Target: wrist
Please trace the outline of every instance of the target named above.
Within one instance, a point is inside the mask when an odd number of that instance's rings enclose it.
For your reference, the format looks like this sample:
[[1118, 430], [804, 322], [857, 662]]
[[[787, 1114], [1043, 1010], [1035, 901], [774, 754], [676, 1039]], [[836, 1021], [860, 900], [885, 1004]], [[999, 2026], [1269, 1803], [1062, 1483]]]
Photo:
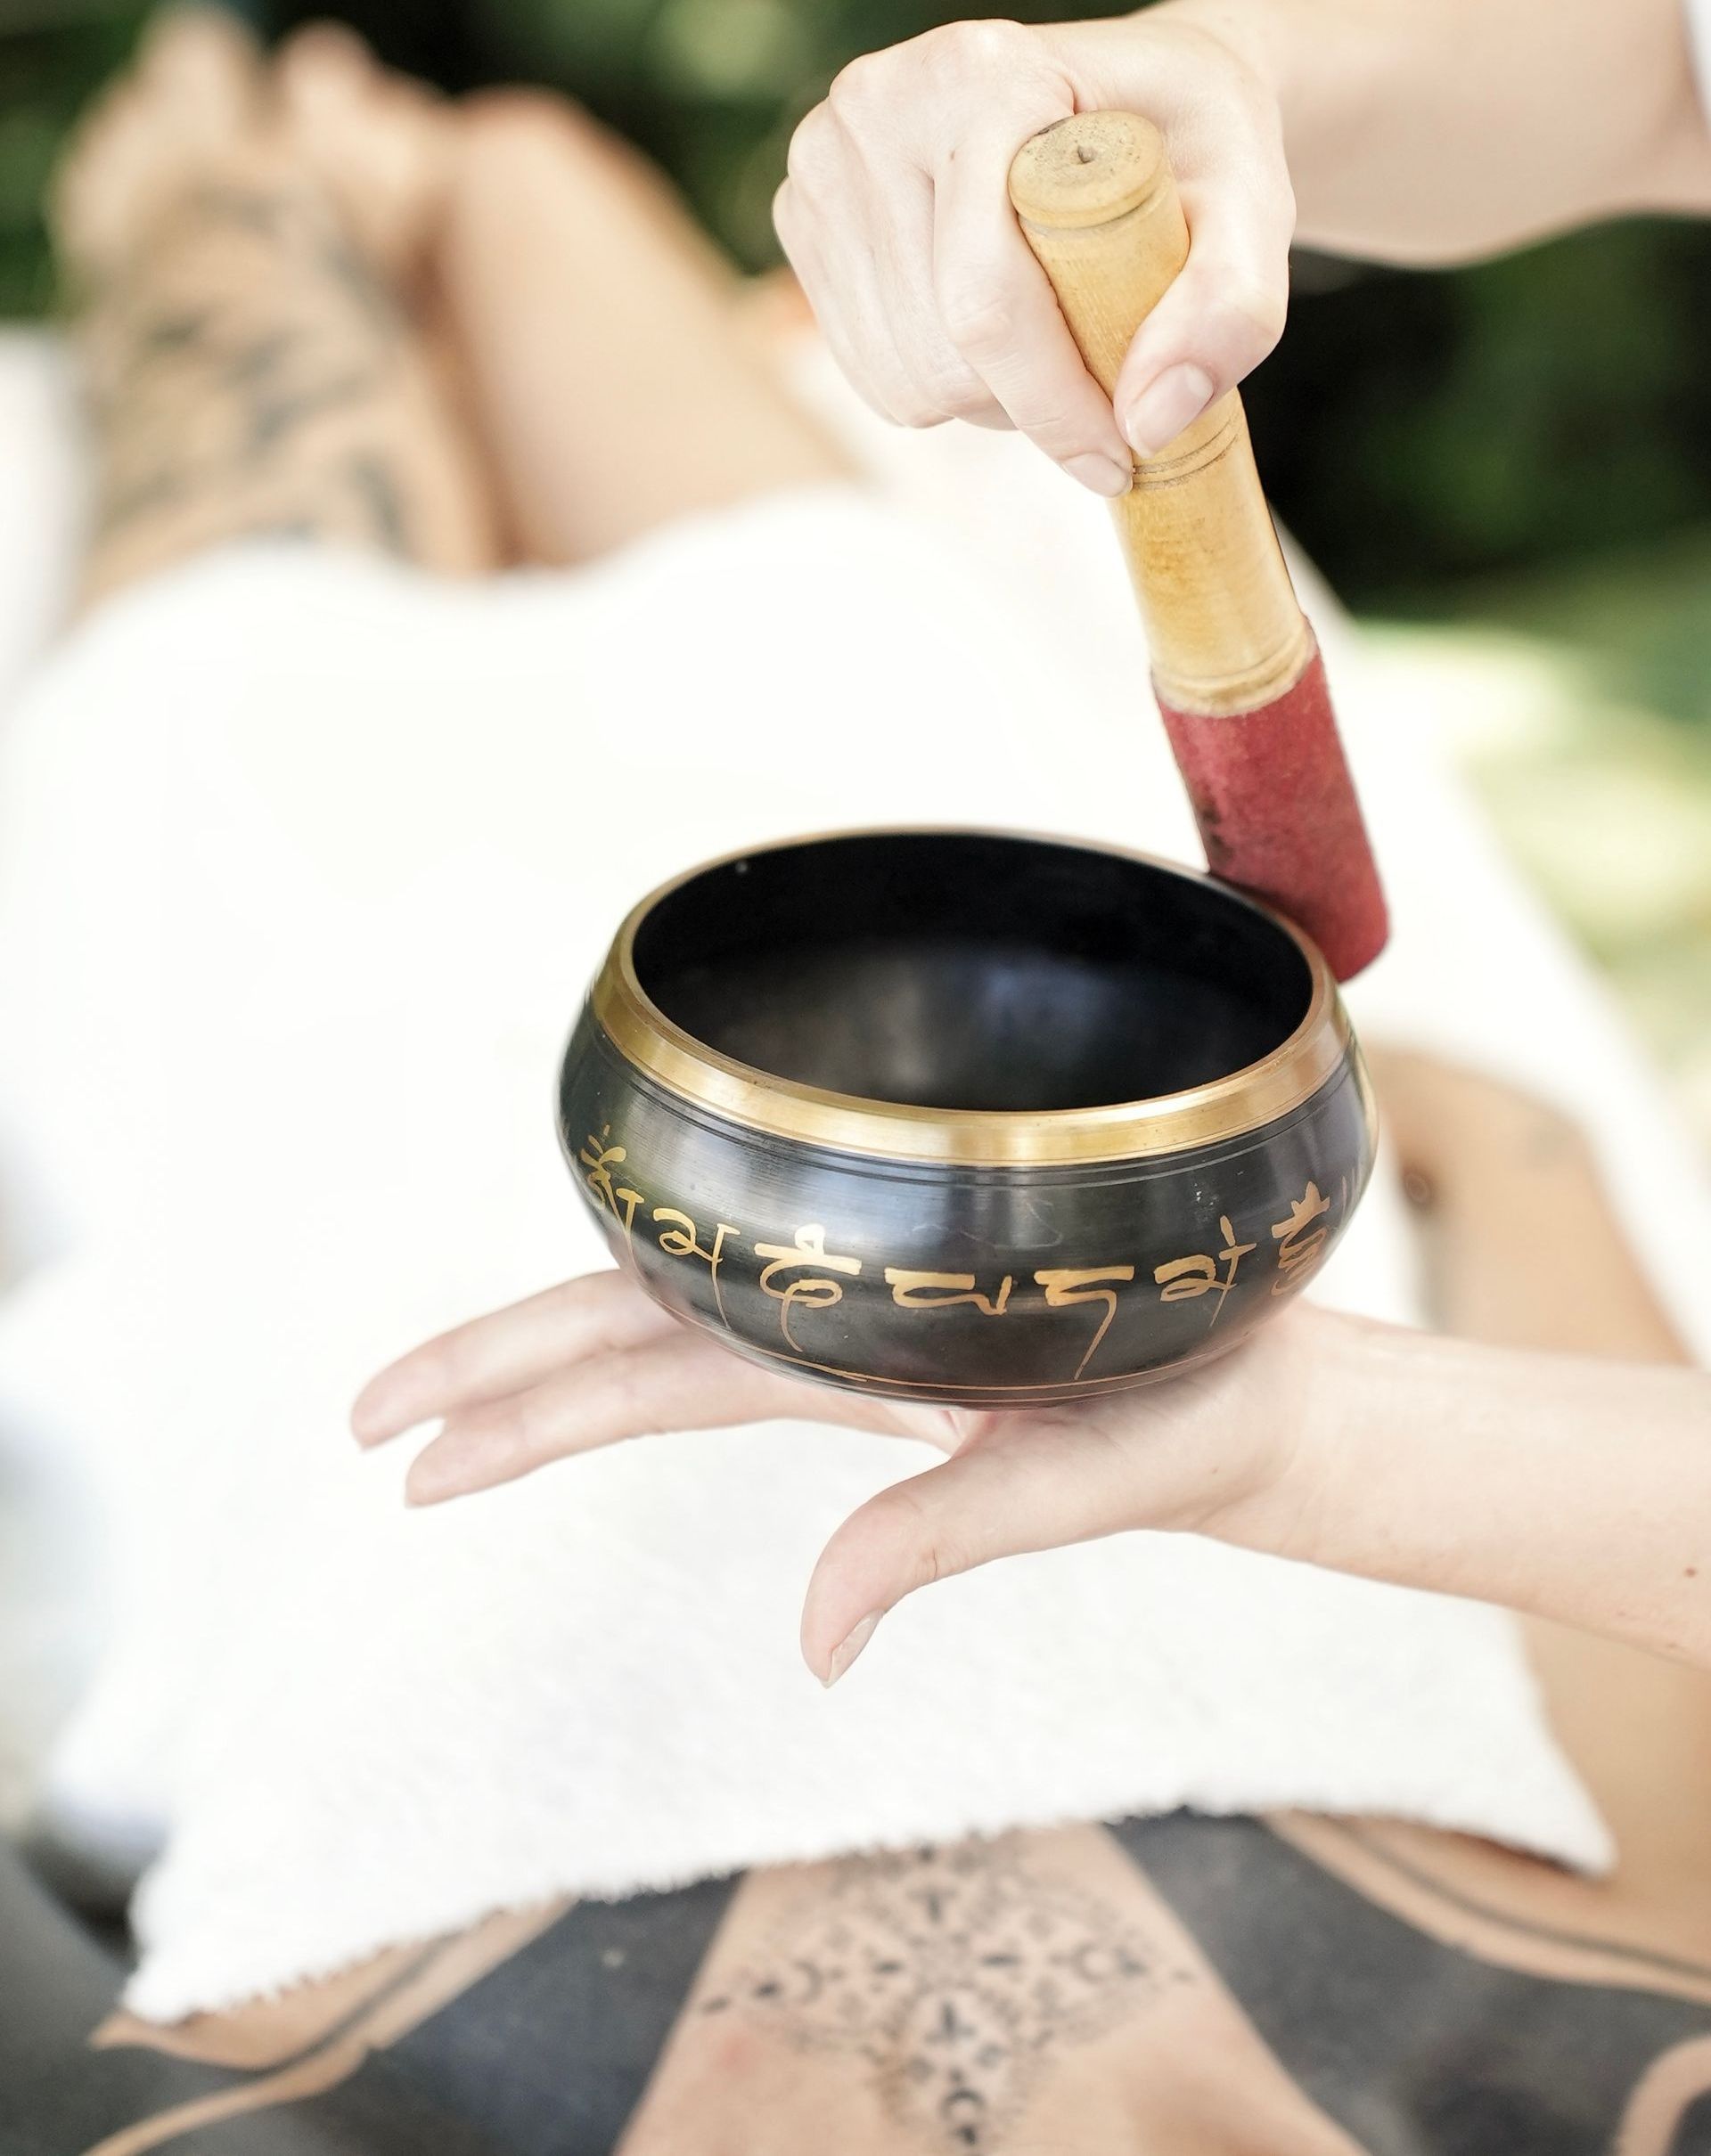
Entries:
[[1371, 53], [1383, 49], [1383, 37], [1375, 37], [1369, 7], [1361, 0], [1351, 7], [1346, 0], [1162, 0], [1160, 4], [1145, 12], [1140, 20], [1174, 20], [1216, 40], [1254, 79], [1277, 108], [1287, 143], [1332, 127], [1344, 107], [1356, 102], [1355, 78]]
[[1298, 39], [1298, 6], [1276, 0], [1162, 0], [1159, 5], [1144, 10], [1132, 20], [1142, 24], [1177, 23], [1213, 38], [1280, 101], [1298, 72], [1292, 50]]
[[1370, 1480], [1372, 1441], [1389, 1424], [1396, 1396], [1407, 1384], [1406, 1370], [1426, 1336], [1305, 1303], [1273, 1328], [1286, 1360], [1259, 1373], [1248, 1413], [1264, 1420], [1268, 1439], [1264, 1465], [1248, 1489], [1201, 1529], [1219, 1539], [1299, 1562], [1337, 1566], [1343, 1523]]
[[[1359, 1360], [1352, 1319], [1298, 1301], [1264, 1326], [1255, 1336], [1170, 1385], [1127, 1396], [1123, 1419], [1129, 1432], [1145, 1437], [1135, 1513], [1126, 1524], [1195, 1534], [1274, 1555], [1311, 1557], [1302, 1541], [1339, 1468], [1349, 1427], [1346, 1372]], [[1162, 1453], [1157, 1431], [1160, 1410], [1175, 1444]]]

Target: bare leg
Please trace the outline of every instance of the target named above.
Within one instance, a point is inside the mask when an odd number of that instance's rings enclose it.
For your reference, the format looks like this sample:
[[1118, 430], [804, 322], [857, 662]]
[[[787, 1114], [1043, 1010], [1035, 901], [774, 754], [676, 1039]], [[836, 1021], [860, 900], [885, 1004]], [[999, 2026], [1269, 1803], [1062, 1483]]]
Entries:
[[[462, 2119], [480, 2127], [485, 2091], [454, 2072], [413, 2080], [437, 2054], [436, 2013], [461, 2000], [446, 2054], [466, 2058], [474, 2029], [496, 2063], [487, 2081], [559, 2092], [561, 2136], [586, 2136], [591, 2100], [629, 2114], [601, 2140], [631, 2156], [954, 2156], [956, 2151], [1240, 2152], [1267, 2156], [1354, 2156], [1355, 2139], [1322, 2104], [1353, 2088], [1386, 2147], [1445, 2146], [1445, 2119], [1466, 2127], [1458, 2147], [1595, 2145], [1653, 2156], [1688, 2146], [1676, 2127], [1711, 2078], [1707, 1883], [1711, 1869], [1636, 1788], [1670, 1740], [1667, 1700], [1643, 1688], [1646, 1658], [1628, 1655], [1579, 1753], [1624, 1842], [1616, 1878], [1592, 1882], [1488, 1845], [1388, 1822], [1170, 1820], [1006, 1835], [931, 1850], [784, 1866], [606, 1910], [549, 1909], [488, 1919], [456, 1940], [396, 1949], [342, 1975], [163, 2031], [114, 2014], [86, 2042], [115, 1980], [96, 1974], [57, 2013], [81, 2111], [109, 2129], [86, 2156], [118, 2156], [267, 2113], [312, 2148], [342, 2147], [457, 2146], [456, 2122], [390, 2106], [456, 2087]], [[1584, 1146], [1551, 1110], [1484, 1080], [1412, 1058], [1376, 1057], [1380, 1089], [1437, 1248], [1443, 1306], [1478, 1337], [1539, 1341], [1585, 1319], [1584, 1275], [1618, 1315], [1592, 1344], [1605, 1353], [1668, 1353], [1670, 1338], [1603, 1207]], [[561, 1998], [611, 2000], [621, 2058], [563, 2018]], [[175, 2076], [220, 2068], [218, 2090], [188, 2104]], [[1711, 1810], [1692, 1784], [1666, 1790], [1683, 1818]], [[1627, 1784], [1609, 1776], [1611, 1739], [1636, 1753]], [[388, 2049], [409, 2036], [415, 2057], [389, 2075]], [[1565, 2064], [1578, 2046], [1593, 2061], [1582, 2085]], [[1314, 1859], [1317, 1882], [1286, 1859], [1289, 1846]], [[1362, 1900], [1401, 1921], [1379, 1929]], [[1279, 2000], [1318, 1999], [1295, 2017]]]
[[422, 192], [409, 167], [443, 123], [394, 92], [372, 109], [374, 162], [356, 176], [350, 198], [373, 211], [365, 224], [347, 216], [331, 176], [356, 135], [330, 124], [315, 97], [323, 72], [311, 42], [274, 81], [238, 29], [213, 12], [164, 17], [137, 64], [86, 121], [61, 176], [54, 208], [61, 259], [78, 295], [101, 477], [84, 592], [86, 603], [199, 551], [245, 535], [297, 535], [373, 546], [446, 571], [479, 571], [496, 560], [493, 520], [473, 450], [444, 399], [429, 352], [397, 290], [414, 238], [404, 209]]
[[735, 283], [657, 178], [634, 154], [572, 108], [534, 94], [507, 94], [471, 106], [438, 257], [444, 297], [473, 388], [488, 455], [505, 491], [518, 549], [536, 560], [567, 564], [596, 556], [674, 519], [765, 492], [847, 478], [847, 463], [770, 375], [740, 316]]
[[1597, 1353], [1628, 1360], [1683, 1361], [1687, 1352], [1622, 1240], [1582, 1131], [1548, 1105], [1486, 1077], [1410, 1054], [1379, 1050], [1371, 1058], [1388, 1128], [1398, 1143], [1425, 1239], [1435, 1315], [1445, 1329], [1464, 1337], [1517, 1346]]
[[[1685, 1361], [1687, 1355], [1624, 1238], [1582, 1133], [1548, 1106], [1482, 1077], [1408, 1055], [1374, 1056], [1380, 1100], [1421, 1210], [1439, 1325], [1467, 1338], [1634, 1360]], [[1527, 1626], [1529, 1649], [1560, 1734], [1596, 1794], [1623, 1851], [1619, 1885], [1626, 1894], [1662, 1907], [1691, 1905], [1700, 1920], [1711, 1923], [1711, 1678], [1690, 1666], [1537, 1621]]]

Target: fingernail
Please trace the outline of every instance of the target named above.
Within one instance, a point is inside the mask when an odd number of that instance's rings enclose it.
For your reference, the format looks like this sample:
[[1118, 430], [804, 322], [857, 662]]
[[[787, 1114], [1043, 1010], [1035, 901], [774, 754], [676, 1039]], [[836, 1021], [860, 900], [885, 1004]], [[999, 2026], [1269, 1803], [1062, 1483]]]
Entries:
[[824, 1684], [828, 1689], [839, 1681], [858, 1657], [873, 1634], [883, 1613], [875, 1613], [860, 1621], [831, 1654]]
[[1124, 432], [1137, 455], [1154, 457], [1179, 436], [1207, 407], [1214, 393], [1214, 382], [1200, 366], [1185, 363], [1167, 370], [1131, 404], [1123, 418]]
[[1117, 498], [1129, 492], [1133, 476], [1131, 468], [1101, 453], [1087, 453], [1064, 460], [1063, 470], [1091, 490], [1106, 498]]

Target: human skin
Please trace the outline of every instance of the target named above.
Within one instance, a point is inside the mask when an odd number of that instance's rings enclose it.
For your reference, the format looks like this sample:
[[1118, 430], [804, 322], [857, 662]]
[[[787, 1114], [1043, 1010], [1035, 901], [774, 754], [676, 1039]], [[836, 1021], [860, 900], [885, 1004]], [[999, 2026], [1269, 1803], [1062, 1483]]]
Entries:
[[[26, 2124], [47, 2079], [67, 2092], [81, 2131], [54, 2146], [160, 2147], [193, 2138], [465, 2147], [471, 2103], [494, 2105], [500, 2144], [518, 2086], [538, 2088], [561, 2142], [592, 2143], [586, 2106], [604, 2090], [631, 2122], [609, 2136], [630, 2156], [902, 2156], [961, 2149], [1352, 2156], [1349, 2136], [1313, 2102], [1303, 2079], [1333, 2039], [1352, 2086], [1415, 2146], [1443, 2088], [1474, 2108], [1489, 2082], [1494, 2025], [1538, 2095], [1527, 2118], [1560, 2119], [1563, 2059], [1641, 2019], [1632, 2101], [1608, 2073], [1609, 2140], [1630, 2156], [1663, 2156], [1710, 2071], [1692, 2042], [1670, 2044], [1674, 2010], [1711, 1992], [1711, 1807], [1705, 1682], [1692, 1669], [1563, 1633], [1546, 1673], [1553, 1715], [1623, 1850], [1616, 1876], [1593, 1882], [1496, 1848], [1388, 1823], [1176, 1821], [1084, 1826], [753, 1872], [739, 1883], [637, 1899], [634, 1931], [607, 1905], [499, 1914], [450, 1939], [389, 1948], [359, 1967], [164, 2029], [105, 2010], [122, 1972], [67, 1923], [24, 1976], [29, 2010], [0, 2030]], [[727, 390], [742, 426], [762, 426], [736, 325], [687, 294], [695, 250], [655, 216], [613, 237], [637, 199], [597, 132], [574, 116], [511, 100], [459, 118], [469, 145], [440, 231], [452, 328], [460, 327], [502, 525], [554, 560], [670, 512], [673, 474], [696, 503], [707, 498], [621, 343], [631, 327], [679, 358], [672, 404], [692, 432], [720, 421]], [[1478, 1339], [1663, 1361], [1680, 1352], [1598, 1191], [1586, 1151], [1560, 1120], [1485, 1082], [1392, 1056], [1373, 1058], [1386, 1115], [1421, 1206], [1439, 1322]], [[132, 321], [140, 331], [193, 298], [238, 306], [258, 333], [321, 307], [318, 257], [258, 244], [241, 274], [217, 220], [169, 257], [149, 251]], [[389, 542], [351, 519], [330, 435], [290, 429], [266, 494], [233, 464], [198, 485], [204, 539], [271, 528], [287, 491], [306, 537]], [[380, 81], [336, 92], [321, 40], [312, 129], [304, 68], [273, 172], [257, 174], [242, 83], [243, 138], [194, 176], [275, 183], [293, 202], [398, 117]], [[479, 494], [461, 530], [425, 513], [460, 499], [431, 477], [457, 443], [456, 410], [424, 397], [407, 428], [371, 406], [372, 453], [386, 457], [417, 559], [450, 568], [486, 543]], [[483, 365], [501, 342], [468, 308], [490, 308], [605, 401], [561, 417], [544, 456], [517, 364]], [[851, 1923], [885, 1948], [874, 2011], [853, 2030], [804, 2002], [841, 1956]], [[1361, 1973], [1346, 2021], [1315, 2021], [1274, 2049], [1246, 2011], [1344, 1966]], [[563, 2009], [593, 1965], [614, 2022], [675, 2019], [666, 2050], [608, 2057]], [[823, 478], [829, 455], [782, 399], [756, 470], [766, 485]], [[192, 539], [176, 496], [138, 510], [125, 559], [135, 576], [179, 559]], [[1433, 1989], [1399, 2003], [1361, 1951], [1371, 1919], [1388, 1914], [1399, 1953], [1432, 1955]], [[197, 422], [190, 397], [117, 398], [95, 415], [102, 429]], [[143, 122], [177, 168], [185, 133], [176, 86], [151, 69]], [[725, 1912], [685, 1995], [672, 1987], [702, 1896]], [[254, 384], [206, 366], [202, 390], [235, 429], [253, 410]], [[1207, 1917], [1185, 1926], [1164, 1889], [1184, 1874], [1215, 1889]], [[418, 2111], [423, 2063], [445, 2063], [460, 2110]], [[630, 299], [635, 288], [669, 296], [674, 333], [661, 339]], [[1306, 1901], [1279, 1898], [1295, 1850], [1314, 1859]], [[1214, 1964], [1226, 1927], [1242, 1940], [1236, 1992]], [[536, 452], [528, 501], [506, 500], [497, 482]], [[1430, 2071], [1411, 2075], [1388, 2047], [1402, 2026]], [[1062, 1980], [1067, 1947], [1072, 1971], [1102, 1972], [1099, 1997]], [[1019, 2006], [997, 2032], [966, 2003]], [[98, 128], [82, 150], [97, 181], [108, 139]], [[938, 2103], [952, 2072], [967, 2075], [955, 2112]], [[1248, 1919], [1274, 1908], [1283, 1919], [1252, 1941]], [[977, 1922], [943, 1921], [971, 1888]], [[187, 2115], [185, 2078], [212, 2095]], [[71, 1993], [85, 2013], [43, 2013]]]
[[[81, 596], [86, 608], [192, 556], [235, 539], [270, 535], [370, 547], [450, 575], [484, 575], [508, 559], [566, 566], [599, 556], [685, 514], [849, 476], [842, 454], [779, 389], [738, 319], [736, 280], [676, 208], [663, 181], [577, 109], [535, 92], [499, 92], [456, 109], [379, 68], [350, 35], [323, 24], [296, 35], [272, 66], [221, 10], [168, 12], [143, 39], [136, 61], [84, 118], [54, 187], [53, 225], [87, 393], [97, 483]], [[697, 453], [688, 458], [658, 416], [667, 407]], [[598, 293], [602, 335], [586, 335], [588, 295]]]
[[[871, 405], [905, 426], [957, 418], [1021, 429], [1083, 484], [1105, 495], [1127, 491], [1132, 453], [1154, 454], [1267, 355], [1284, 327], [1292, 237], [1339, 252], [1395, 262], [1446, 264], [1498, 251], [1557, 229], [1632, 211], [1711, 211], [1711, 142], [1693, 78], [1678, 0], [1163, 0], [1139, 15], [1035, 28], [1004, 21], [958, 22], [852, 62], [797, 131], [774, 213], [780, 235], [843, 370]], [[1163, 130], [1191, 233], [1188, 265], [1138, 334], [1109, 404], [1085, 372], [1009, 208], [1005, 179], [1013, 153], [1034, 134], [1073, 112], [1104, 108], [1139, 111]]]
[[135, 64], [86, 113], [53, 190], [52, 225], [82, 369], [96, 483], [79, 599], [86, 608], [183, 560], [236, 538], [277, 535], [372, 548], [455, 576], [486, 572], [500, 559], [490, 493], [445, 395], [438, 354], [413, 310], [430, 192], [420, 171], [439, 127], [426, 94], [401, 85], [391, 92], [394, 124], [382, 132], [355, 125], [363, 62], [336, 31], [318, 29], [296, 39], [267, 78], [247, 36], [224, 13], [187, 12], [162, 16], [143, 38]]
[[[804, 1657], [826, 1683], [843, 1674], [886, 1612], [919, 1588], [1000, 1557], [1142, 1528], [1190, 1532], [1351, 1573], [1484, 1599], [1711, 1669], [1711, 1376], [1693, 1369], [1565, 1352], [1551, 1313], [1538, 1312], [1539, 1347], [1528, 1347], [1526, 1313], [1510, 1310], [1500, 1345], [1387, 1327], [1298, 1303], [1232, 1355], [1154, 1386], [1039, 1411], [975, 1412], [883, 1401], [806, 1384], [738, 1360], [655, 1307], [626, 1275], [609, 1271], [573, 1282], [439, 1337], [376, 1377], [353, 1411], [356, 1435], [370, 1445], [437, 1417], [444, 1425], [411, 1468], [408, 1494], [418, 1503], [460, 1496], [628, 1437], [786, 1417], [848, 1425], [929, 1441], [947, 1455], [941, 1464], [889, 1486], [848, 1518], [823, 1553], [808, 1588], [802, 1627]], [[1467, 1152], [1457, 1175], [1509, 1174], [1530, 1147], [1554, 1166], [1531, 1210], [1535, 1233], [1581, 1240], [1601, 1234], [1597, 1179], [1583, 1140], [1565, 1120], [1498, 1085], [1469, 1078], [1478, 1109], [1461, 1121]], [[1677, 1351], [1650, 1305], [1622, 1315], [1627, 1342], [1643, 1319], [1659, 1355]], [[1599, 1346], [1597, 1297], [1574, 1335]]]

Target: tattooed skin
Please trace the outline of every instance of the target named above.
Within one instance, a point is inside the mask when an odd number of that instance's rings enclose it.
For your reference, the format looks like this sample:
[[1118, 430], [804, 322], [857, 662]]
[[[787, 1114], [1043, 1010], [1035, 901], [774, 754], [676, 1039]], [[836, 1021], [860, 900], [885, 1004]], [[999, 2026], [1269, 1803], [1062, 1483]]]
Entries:
[[864, 2059], [888, 2116], [927, 2147], [961, 2156], [993, 2152], [1065, 2051], [1104, 2035], [1171, 1984], [1195, 1980], [1188, 1971], [1171, 1966], [1133, 1928], [1115, 1922], [1097, 1899], [1030, 1869], [1015, 1836], [856, 1861], [842, 1866], [832, 1889], [806, 1899], [780, 1923], [765, 1951], [694, 2005], [700, 2016], [753, 2016], [798, 2049], [840, 2049]]
[[[1150, 2156], [1161, 2150], [1303, 2156], [1703, 2156], [1711, 2147], [1711, 1963], [1622, 1942], [1602, 1883], [1391, 1824], [1211, 1819], [1183, 1814], [1119, 1823], [1109, 1832], [1133, 1867], [1067, 1872], [1063, 1840], [1034, 1836], [772, 1874], [496, 1917], [456, 1938], [391, 1951], [339, 1977], [165, 2029], [118, 2013], [89, 2034], [123, 1979], [0, 1845], [0, 2086], [44, 2151], [177, 2150], [190, 2104], [217, 2104], [219, 2156], [276, 2156], [281, 2112], [298, 2156], [489, 2156], [495, 2148], [572, 2156], [708, 2156], [712, 2150], [880, 2156]], [[50, 1940], [58, 1967], [93, 1966], [83, 1991], [39, 2007], [41, 1940]], [[738, 1904], [750, 1886], [767, 1895], [767, 1917], [745, 1923]]]
[[191, 187], [154, 225], [127, 271], [89, 304], [82, 339], [102, 472], [94, 543], [98, 582], [103, 556], [125, 566], [143, 548], [167, 558], [228, 538], [261, 535], [341, 538], [405, 556], [415, 555], [405, 465], [397, 447], [399, 393], [408, 354], [407, 325], [394, 295], [350, 247], [323, 202], [302, 185], [258, 180]]

